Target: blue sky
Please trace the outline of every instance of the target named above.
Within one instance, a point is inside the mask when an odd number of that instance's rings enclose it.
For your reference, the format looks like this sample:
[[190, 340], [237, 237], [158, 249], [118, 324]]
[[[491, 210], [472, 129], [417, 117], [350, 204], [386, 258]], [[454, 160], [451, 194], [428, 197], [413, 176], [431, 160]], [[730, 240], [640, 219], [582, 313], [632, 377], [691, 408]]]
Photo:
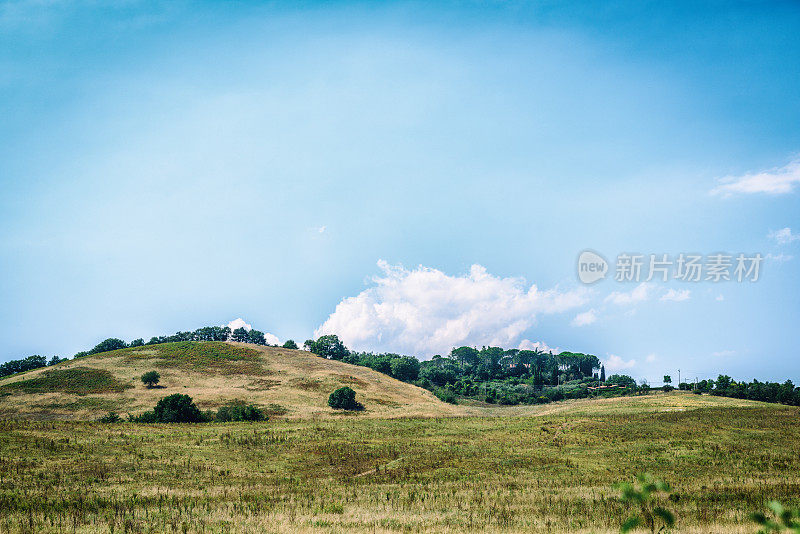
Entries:
[[[237, 317], [284, 340], [335, 330], [357, 348], [413, 352], [426, 357], [451, 343], [534, 345], [595, 353], [611, 367], [657, 383], [662, 375], [713, 376], [722, 371], [739, 378], [800, 380], [798, 351], [800, 232], [800, 7], [795, 3], [611, 3], [600, 9], [593, 3], [246, 3], [51, 2], [11, 1], [0, 4], [0, 362], [36, 353], [70, 355], [110, 336], [134, 339], [227, 322]], [[576, 277], [576, 257], [587, 247], [613, 261], [619, 253], [760, 253], [766, 257], [758, 283], [654, 283], [644, 288], [607, 279], [587, 288]]]

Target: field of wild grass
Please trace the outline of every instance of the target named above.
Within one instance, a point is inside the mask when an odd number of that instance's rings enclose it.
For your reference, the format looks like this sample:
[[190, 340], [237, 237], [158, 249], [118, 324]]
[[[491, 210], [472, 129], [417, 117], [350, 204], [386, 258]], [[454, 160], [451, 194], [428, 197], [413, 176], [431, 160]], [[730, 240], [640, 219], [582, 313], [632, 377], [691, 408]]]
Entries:
[[0, 532], [420, 532], [615, 532], [630, 510], [611, 486], [645, 471], [672, 484], [675, 494], [661, 503], [676, 514], [679, 532], [756, 532], [747, 516], [772, 498], [796, 506], [800, 503], [800, 410], [769, 405], [745, 407], [709, 407], [680, 411], [633, 412], [567, 411], [535, 417], [479, 417], [424, 419], [344, 419], [196, 425], [150, 425], [55, 422], [0, 422]]

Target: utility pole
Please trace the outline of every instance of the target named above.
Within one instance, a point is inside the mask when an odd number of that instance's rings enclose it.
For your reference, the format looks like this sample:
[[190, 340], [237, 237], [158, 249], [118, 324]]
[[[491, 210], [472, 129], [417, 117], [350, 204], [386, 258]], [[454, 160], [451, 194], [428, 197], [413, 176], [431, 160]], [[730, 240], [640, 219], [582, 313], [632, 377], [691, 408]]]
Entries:
[[679, 368], [678, 370], [678, 378], [679, 376], [678, 384], [678, 388], [680, 388], [680, 382], [681, 384], [680, 376], [680, 372], [681, 372]]

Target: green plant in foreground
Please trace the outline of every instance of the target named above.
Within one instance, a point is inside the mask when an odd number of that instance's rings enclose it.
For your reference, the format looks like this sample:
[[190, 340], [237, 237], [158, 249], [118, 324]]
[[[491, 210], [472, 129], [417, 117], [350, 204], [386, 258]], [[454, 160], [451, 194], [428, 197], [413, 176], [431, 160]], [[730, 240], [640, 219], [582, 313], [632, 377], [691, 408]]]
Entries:
[[762, 512], [758, 512], [751, 515], [751, 519], [763, 527], [757, 533], [759, 534], [769, 534], [775, 532], [782, 532], [785, 530], [800, 534], [800, 510], [787, 508], [777, 501], [772, 501], [768, 503], [768, 507], [774, 515], [775, 519], [770, 518]]
[[615, 485], [622, 492], [621, 500], [639, 506], [639, 513], [628, 518], [621, 526], [621, 532], [626, 533], [641, 525], [647, 527], [651, 533], [655, 533], [657, 520], [661, 523], [658, 533], [673, 526], [675, 522], [674, 514], [660, 506], [655, 506], [654, 495], [661, 492], [669, 492], [670, 488], [667, 483], [656, 479], [647, 474], [638, 475], [638, 485], [625, 482]]

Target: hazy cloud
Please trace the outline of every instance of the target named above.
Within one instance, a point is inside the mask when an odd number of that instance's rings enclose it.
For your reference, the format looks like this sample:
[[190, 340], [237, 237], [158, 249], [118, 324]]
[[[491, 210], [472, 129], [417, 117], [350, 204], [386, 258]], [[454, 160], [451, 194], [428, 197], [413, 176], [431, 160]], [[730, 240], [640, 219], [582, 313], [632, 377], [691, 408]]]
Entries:
[[627, 305], [637, 303], [648, 299], [652, 287], [648, 284], [643, 282], [631, 291], [629, 292], [613, 292], [605, 298], [604, 302], [609, 302], [618, 305]]
[[790, 243], [794, 241], [800, 240], [800, 235], [792, 233], [792, 230], [788, 227], [775, 231], [771, 231], [768, 235], [769, 238], [775, 240], [779, 244], [786, 244]]
[[740, 176], [728, 176], [719, 180], [720, 185], [711, 190], [711, 194], [727, 196], [737, 193], [745, 194], [762, 193], [776, 195], [789, 193], [793, 191], [796, 184], [800, 183], [800, 160], [796, 160], [782, 167], [756, 173], [751, 173]]
[[596, 322], [597, 318], [596, 311], [593, 309], [588, 310], [588, 311], [577, 314], [571, 323], [572, 325], [577, 327], [589, 325]]
[[690, 290], [686, 289], [674, 290], [676, 289], [670, 289], [662, 295], [660, 299], [662, 301], [673, 301], [678, 302], [688, 300], [690, 297]]

